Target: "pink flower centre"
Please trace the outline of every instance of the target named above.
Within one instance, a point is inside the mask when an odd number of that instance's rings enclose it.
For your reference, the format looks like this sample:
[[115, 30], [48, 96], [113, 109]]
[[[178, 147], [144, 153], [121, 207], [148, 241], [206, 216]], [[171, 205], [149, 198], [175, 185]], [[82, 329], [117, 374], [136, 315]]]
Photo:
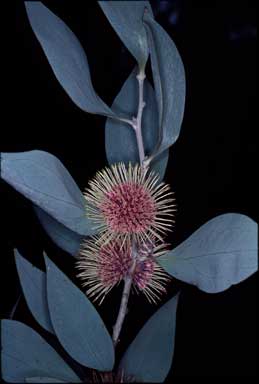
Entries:
[[156, 209], [154, 200], [148, 191], [141, 185], [135, 183], [131, 183], [123, 183], [114, 187], [110, 192], [106, 193], [104, 200], [99, 207], [106, 220], [107, 224], [114, 232], [129, 233], [137, 233], [145, 231], [153, 222], [155, 218]]
[[[99, 276], [102, 283], [106, 286], [114, 285], [119, 282], [129, 274], [131, 270], [132, 262], [132, 257], [131, 253], [130, 248], [121, 248], [119, 243], [112, 246], [108, 244], [102, 247], [99, 254]], [[133, 283], [141, 290], [145, 288], [148, 283], [152, 278], [155, 266], [154, 261], [152, 257], [148, 257], [145, 259], [137, 260], [134, 272], [133, 273]]]
[[120, 244], [113, 245], [109, 245], [109, 244], [102, 247], [99, 254], [99, 275], [101, 280], [103, 284], [107, 286], [115, 284], [121, 280], [126, 276], [130, 269], [132, 261], [130, 251], [120, 248]]

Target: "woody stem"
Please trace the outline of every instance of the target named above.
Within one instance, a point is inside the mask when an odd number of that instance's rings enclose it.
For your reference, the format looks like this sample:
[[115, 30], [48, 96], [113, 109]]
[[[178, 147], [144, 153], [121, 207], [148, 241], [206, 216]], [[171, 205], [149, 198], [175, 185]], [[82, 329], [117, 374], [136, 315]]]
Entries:
[[[132, 246], [132, 266], [130, 271], [128, 275], [124, 279], [124, 286], [121, 301], [120, 307], [117, 319], [115, 324], [113, 328], [113, 341], [115, 347], [119, 341], [119, 337], [122, 327], [127, 311], [127, 307], [131, 288], [132, 284], [133, 275], [135, 268], [137, 256], [137, 251], [135, 243], [133, 239]], [[144, 69], [141, 69], [136, 77], [138, 81], [139, 96], [138, 101], [138, 108], [137, 117], [133, 117], [132, 121], [129, 122], [133, 128], [135, 132], [136, 136], [139, 155], [139, 161], [141, 165], [144, 165], [145, 154], [144, 149], [142, 133], [141, 126], [143, 110], [145, 106], [145, 103], [143, 99], [144, 84], [145, 74]]]
[[138, 108], [137, 117], [132, 118], [132, 125], [136, 135], [137, 144], [138, 148], [139, 156], [139, 160], [140, 164], [143, 164], [145, 157], [144, 147], [143, 143], [142, 130], [141, 126], [143, 110], [145, 106], [145, 103], [143, 98], [144, 88], [144, 81], [146, 76], [145, 75], [144, 69], [141, 69], [136, 77], [138, 81], [138, 90], [139, 94], [138, 103]]
[[119, 341], [119, 337], [122, 327], [127, 311], [127, 307], [131, 288], [133, 279], [133, 274], [135, 270], [137, 257], [137, 249], [135, 241], [133, 239], [132, 246], [132, 264], [130, 270], [128, 274], [124, 279], [124, 287], [119, 311], [117, 319], [115, 325], [113, 329], [113, 341], [115, 347]]
[[132, 283], [132, 278], [131, 276], [127, 276], [124, 280], [124, 287], [119, 311], [115, 326], [114, 325], [113, 332], [113, 341], [115, 347], [119, 341], [119, 337], [124, 320], [126, 315], [128, 302]]

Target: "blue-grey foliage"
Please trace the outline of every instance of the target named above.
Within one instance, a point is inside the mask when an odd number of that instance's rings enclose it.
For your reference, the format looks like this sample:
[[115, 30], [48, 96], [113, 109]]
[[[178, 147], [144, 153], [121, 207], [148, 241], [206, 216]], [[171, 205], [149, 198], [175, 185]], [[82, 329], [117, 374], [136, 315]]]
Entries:
[[35, 205], [34, 208], [35, 211], [41, 224], [54, 243], [58, 245], [62, 249], [72, 255], [77, 255], [81, 244], [84, 238], [84, 236], [77, 233], [69, 229], [60, 223], [42, 209]]
[[[127, 123], [108, 118], [106, 122], [105, 133], [105, 142], [106, 154], [110, 165], [119, 161], [127, 163], [130, 161], [133, 163], [139, 162], [139, 157], [136, 136], [133, 128]], [[143, 112], [142, 121], [142, 131], [145, 154], [149, 155], [155, 147], [159, 136], [158, 123], [158, 114], [154, 91], [147, 79], [144, 82], [144, 98], [146, 105]], [[115, 99], [112, 106], [113, 111], [117, 114], [123, 114], [132, 117], [136, 117], [138, 109], [138, 82], [136, 78], [138, 71], [135, 67], [122, 87], [119, 93]], [[168, 163], [168, 149], [151, 163], [151, 168], [159, 173], [162, 180]]]
[[[58, 81], [76, 105], [84, 111], [107, 116], [105, 135], [106, 154], [109, 164], [120, 162], [139, 162], [138, 148], [134, 130], [130, 125], [118, 119], [118, 115], [129, 119], [138, 115], [138, 83], [136, 78], [139, 68], [143, 72], [150, 52], [155, 92], [146, 78], [144, 82], [144, 99], [146, 106], [143, 112], [142, 131], [145, 154], [152, 157], [151, 168], [159, 173], [161, 181], [164, 176], [168, 160], [169, 148], [178, 139], [183, 119], [186, 89], [184, 67], [177, 48], [167, 33], [154, 19], [149, 1], [97, 1], [111, 25], [138, 63], [125, 82], [110, 109], [96, 93], [92, 83], [86, 54], [77, 38], [64, 22], [39, 1], [24, 1], [30, 24]], [[71, 282], [65, 274], [45, 255], [46, 273], [36, 268], [15, 250], [15, 261], [24, 296], [31, 313], [41, 326], [56, 336], [67, 353], [77, 362], [86, 367], [102, 371], [112, 371], [115, 357], [113, 342], [99, 314], [83, 292]], [[258, 270], [257, 249], [258, 226], [251, 218], [240, 214], [228, 213], [217, 217], [206, 223], [181, 244], [158, 259], [159, 264], [171, 275], [210, 293], [220, 292], [244, 280]], [[68, 171], [56, 157], [46, 152], [35, 150], [30, 152], [1, 154], [1, 178], [32, 202], [40, 222], [50, 237], [59, 247], [73, 255], [77, 254], [83, 238], [97, 233], [92, 222], [86, 217], [85, 202], [83, 195]], [[2, 349], [1, 358], [3, 379], [8, 382], [81, 382], [76, 374], [57, 353], [40, 335], [23, 323], [11, 320], [1, 320]], [[123, 355], [119, 367], [126, 374], [141, 382], [160, 382], [164, 381], [172, 365], [175, 343], [176, 317], [179, 295], [176, 295], [159, 309], [146, 323]]]
[[57, 378], [66, 382], [80, 382], [80, 379], [50, 345], [38, 334], [32, 329], [26, 325], [20, 322], [12, 320], [1, 320], [1, 343], [2, 347], [1, 356], [2, 378], [7, 382], [18, 383], [26, 382], [26, 378], [36, 375], [45, 377], [46, 376]]
[[93, 305], [88, 299], [67, 277], [47, 256], [45, 256], [47, 279], [47, 294], [51, 320], [57, 336], [61, 344], [74, 360], [87, 367], [104, 371], [112, 370], [114, 363], [114, 350], [111, 338], [101, 318]]
[[21, 256], [17, 250], [14, 249], [16, 266], [24, 296], [28, 306], [32, 314], [41, 326], [50, 332], [54, 333], [49, 314], [47, 299], [46, 282], [46, 274], [35, 267], [31, 263]]
[[247, 278], [258, 270], [258, 243], [257, 239], [258, 231], [258, 225], [250, 218], [241, 214], [229, 213], [218, 216], [212, 219], [201, 227], [182, 243], [174, 249], [158, 259], [159, 264], [171, 275], [185, 282], [195, 285], [202, 290], [206, 292], [213, 293], [224, 291], [232, 285], [240, 282]]
[[179, 135], [184, 113], [185, 95], [186, 90], [184, 66], [178, 51], [173, 41], [163, 28], [153, 19], [149, 12], [145, 12], [144, 19], [144, 24], [147, 31], [150, 50], [152, 69], [156, 95], [158, 106], [160, 138], [155, 153], [159, 153], [173, 144], [177, 139]]
[[120, 368], [124, 370], [126, 374], [132, 375], [136, 380], [138, 382], [163, 382], [165, 379], [171, 367], [174, 351], [174, 344], [176, 325], [176, 314], [179, 294], [178, 294], [170, 300], [159, 309], [146, 323], [140, 331], [125, 353], [120, 363]]
[[113, 28], [127, 48], [135, 58], [142, 69], [145, 66], [149, 52], [146, 33], [142, 22], [145, 9], [146, 7], [152, 16], [152, 9], [148, 1], [98, 1], [99, 4]]
[[80, 43], [77, 38], [64, 22], [39, 1], [26, 1], [25, 5], [28, 17], [32, 28], [47, 58], [56, 77], [64, 89], [77, 106], [87, 112], [110, 116], [114, 116], [109, 107], [104, 103], [96, 93], [93, 87], [91, 80], [87, 58], [85, 53]]
[[85, 214], [85, 203], [83, 195], [75, 182], [69, 173], [60, 161], [55, 156], [43, 151], [34, 150], [32, 151], [17, 153], [1, 153], [1, 177], [8, 183], [43, 210], [47, 212], [50, 216], [69, 229], [83, 236], [90, 235], [95, 232], [90, 221], [87, 218]]
[[66, 381], [55, 378], [47, 377], [29, 377], [25, 379], [26, 384], [27, 383], [66, 383]]
[[166, 170], [169, 157], [169, 151], [170, 150], [166, 149], [165, 150], [155, 157], [152, 161], [150, 165], [150, 169], [151, 169], [160, 175], [160, 179], [158, 180], [162, 181], [164, 177]]

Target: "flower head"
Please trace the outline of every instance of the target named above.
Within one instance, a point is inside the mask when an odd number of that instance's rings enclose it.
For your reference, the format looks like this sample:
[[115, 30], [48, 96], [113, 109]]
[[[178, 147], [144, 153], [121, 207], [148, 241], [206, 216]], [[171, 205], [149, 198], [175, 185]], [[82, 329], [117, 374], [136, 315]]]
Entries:
[[96, 238], [84, 241], [76, 266], [81, 272], [77, 275], [83, 280], [83, 285], [88, 287], [86, 292], [90, 297], [94, 295], [94, 300], [98, 300], [102, 302], [108, 292], [116, 285], [128, 276], [131, 276], [133, 285], [137, 291], [143, 292], [150, 302], [155, 302], [161, 293], [165, 292], [164, 284], [170, 279], [165, 271], [157, 264], [155, 258], [166, 252], [166, 244], [162, 243], [159, 246], [153, 236], [152, 240], [147, 240], [138, 245], [129, 241], [124, 241], [120, 238], [101, 245]]
[[89, 182], [89, 187], [84, 194], [86, 202], [88, 216], [95, 222], [102, 235], [100, 239], [105, 239], [107, 243], [112, 239], [120, 237], [127, 238], [132, 238], [145, 241], [153, 236], [161, 240], [161, 236], [172, 227], [172, 217], [175, 207], [169, 185], [158, 182], [159, 176], [139, 165], [132, 166], [130, 163], [127, 169], [123, 162], [104, 169], [97, 173], [93, 180]]

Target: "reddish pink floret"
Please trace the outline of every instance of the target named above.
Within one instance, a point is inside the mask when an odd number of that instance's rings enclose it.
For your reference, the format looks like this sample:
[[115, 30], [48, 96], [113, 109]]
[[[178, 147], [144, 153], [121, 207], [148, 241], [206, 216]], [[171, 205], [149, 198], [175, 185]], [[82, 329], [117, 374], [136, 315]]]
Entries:
[[109, 227], [115, 232], [128, 233], [137, 233], [145, 231], [149, 227], [151, 226], [155, 219], [156, 209], [154, 200], [148, 191], [141, 185], [127, 182], [129, 183], [124, 183], [114, 186], [112, 190], [106, 194], [105, 198], [100, 207]]
[[108, 244], [100, 249], [99, 258], [99, 273], [100, 279], [105, 286], [107, 286], [115, 284], [124, 278], [127, 274], [131, 267], [132, 261], [129, 249], [121, 249], [119, 244], [113, 245]]
[[[112, 245], [108, 244], [102, 247], [99, 254], [99, 275], [100, 279], [105, 286], [113, 285], [117, 283], [127, 276], [130, 272], [132, 264], [132, 257], [130, 252], [130, 248], [120, 247], [120, 244]], [[149, 258], [145, 260], [137, 260], [135, 268], [133, 274], [133, 282], [140, 290], [144, 289], [152, 278], [155, 264], [152, 258]]]

